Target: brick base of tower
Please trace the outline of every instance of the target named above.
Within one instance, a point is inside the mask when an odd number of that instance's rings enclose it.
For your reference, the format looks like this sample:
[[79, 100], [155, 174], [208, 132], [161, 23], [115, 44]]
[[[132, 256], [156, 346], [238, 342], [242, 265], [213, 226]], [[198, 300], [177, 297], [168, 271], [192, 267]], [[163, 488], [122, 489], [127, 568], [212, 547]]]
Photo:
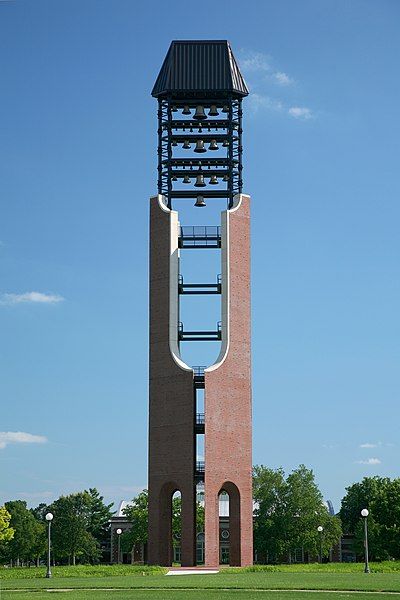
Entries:
[[250, 295], [250, 196], [241, 195], [236, 197], [234, 208], [222, 213], [222, 279], [223, 285], [222, 308], [222, 322], [223, 342], [220, 356], [216, 364], [205, 371], [205, 549], [206, 565], [211, 566], [219, 564], [219, 492], [226, 491], [229, 495], [230, 531], [230, 565], [245, 566], [253, 564], [252, 453], [251, 364]]
[[[250, 197], [240, 194], [235, 199], [234, 207], [222, 213], [221, 258], [222, 284], [222, 349], [216, 364], [205, 371], [205, 561], [208, 566], [219, 565], [219, 495], [222, 490], [229, 493], [230, 565], [251, 565], [253, 557], [251, 418], [250, 303]], [[161, 195], [150, 200], [150, 347], [149, 428], [149, 523], [148, 560], [150, 564], [172, 565], [171, 509], [173, 492], [180, 491], [182, 499], [182, 521], [181, 552], [182, 566], [194, 566], [196, 562], [196, 511], [195, 464], [196, 460], [195, 425], [196, 409], [192, 369], [183, 363], [179, 356], [178, 337], [178, 268], [178, 214], [166, 208]]]

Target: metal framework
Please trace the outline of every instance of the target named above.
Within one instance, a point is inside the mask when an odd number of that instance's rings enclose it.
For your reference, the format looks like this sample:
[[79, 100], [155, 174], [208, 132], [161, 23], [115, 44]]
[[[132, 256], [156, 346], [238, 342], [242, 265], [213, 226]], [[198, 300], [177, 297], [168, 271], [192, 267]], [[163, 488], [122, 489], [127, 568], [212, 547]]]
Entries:
[[[242, 192], [242, 116], [241, 99], [230, 95], [222, 98], [175, 98], [171, 96], [158, 98], [158, 192], [167, 198], [168, 207], [172, 209], [172, 200], [184, 198], [227, 198], [228, 208], [232, 207], [234, 195]], [[201, 118], [195, 115], [200, 114]]]

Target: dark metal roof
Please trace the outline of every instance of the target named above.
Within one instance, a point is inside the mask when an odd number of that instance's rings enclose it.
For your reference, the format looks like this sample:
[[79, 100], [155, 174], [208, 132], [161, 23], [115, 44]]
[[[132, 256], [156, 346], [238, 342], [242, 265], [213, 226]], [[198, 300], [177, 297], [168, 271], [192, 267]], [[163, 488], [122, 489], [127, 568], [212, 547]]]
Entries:
[[229, 42], [225, 40], [200, 41], [189, 40], [191, 41], [172, 41], [165, 59], [152, 91], [152, 96], [156, 97], [170, 95], [174, 96], [185, 95], [191, 92], [209, 94], [231, 93], [237, 96], [246, 96], [249, 92], [232, 52]]

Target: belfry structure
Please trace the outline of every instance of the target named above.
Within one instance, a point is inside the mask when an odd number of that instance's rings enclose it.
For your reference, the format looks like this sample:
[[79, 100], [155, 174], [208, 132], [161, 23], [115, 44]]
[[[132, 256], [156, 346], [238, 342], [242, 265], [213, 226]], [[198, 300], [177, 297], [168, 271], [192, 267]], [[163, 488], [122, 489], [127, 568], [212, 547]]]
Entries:
[[[250, 301], [250, 198], [242, 193], [242, 100], [248, 92], [228, 41], [172, 41], [151, 94], [158, 100], [158, 194], [150, 199], [150, 329], [149, 434], [149, 519], [148, 560], [150, 564], [172, 565], [172, 497], [177, 490], [181, 493], [182, 528], [180, 541], [182, 566], [194, 566], [196, 562], [196, 485], [204, 482], [205, 520], [205, 565], [216, 566], [220, 561], [219, 495], [222, 491], [229, 495], [229, 561], [231, 565], [251, 565], [253, 558], [251, 383]], [[221, 301], [221, 320], [214, 330], [188, 331], [180, 321], [180, 297], [185, 294], [219, 294]], [[180, 270], [180, 255], [189, 248], [202, 252], [221, 252], [221, 272], [213, 282], [186, 283]], [[193, 203], [207, 213], [204, 207], [217, 199], [226, 199], [227, 207], [221, 214], [221, 222], [198, 227], [180, 223], [178, 213], [172, 206], [177, 198]], [[220, 341], [220, 353], [215, 363], [207, 367], [193, 367], [185, 364], [180, 353], [181, 342]], [[204, 460], [197, 460], [197, 437], [204, 434]], [[199, 393], [204, 394], [204, 409], [199, 404]]]

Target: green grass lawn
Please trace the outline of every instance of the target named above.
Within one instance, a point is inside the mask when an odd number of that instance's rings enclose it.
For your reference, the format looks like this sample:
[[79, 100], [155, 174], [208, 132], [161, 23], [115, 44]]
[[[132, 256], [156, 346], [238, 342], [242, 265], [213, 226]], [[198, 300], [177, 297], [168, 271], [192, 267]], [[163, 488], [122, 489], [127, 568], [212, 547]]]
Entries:
[[[165, 569], [123, 566], [107, 567], [62, 567], [53, 570], [54, 577], [48, 580], [44, 577], [45, 569], [0, 569], [1, 600], [48, 599], [51, 594], [62, 595], [69, 600], [105, 600], [113, 598], [117, 600], [129, 599], [140, 600], [181, 600], [213, 600], [222, 599], [247, 600], [266, 598], [273, 600], [340, 600], [351, 597], [355, 600], [400, 598], [400, 570], [391, 562], [385, 572], [363, 573], [363, 565], [309, 565], [283, 566], [278, 569], [256, 567], [252, 569], [224, 569], [217, 575], [164, 576]], [[23, 576], [24, 571], [30, 571], [29, 578]], [[379, 570], [385, 570], [382, 563]]]

